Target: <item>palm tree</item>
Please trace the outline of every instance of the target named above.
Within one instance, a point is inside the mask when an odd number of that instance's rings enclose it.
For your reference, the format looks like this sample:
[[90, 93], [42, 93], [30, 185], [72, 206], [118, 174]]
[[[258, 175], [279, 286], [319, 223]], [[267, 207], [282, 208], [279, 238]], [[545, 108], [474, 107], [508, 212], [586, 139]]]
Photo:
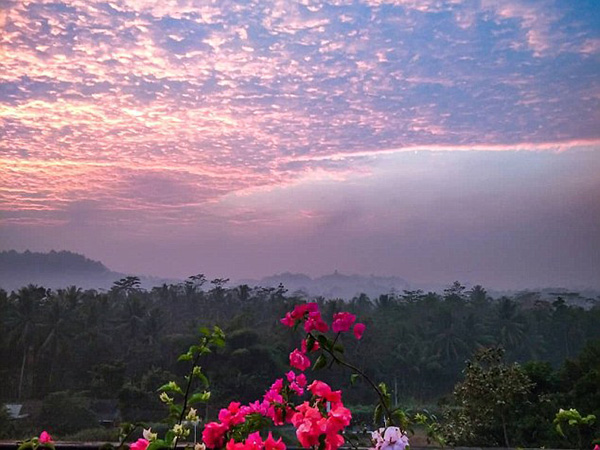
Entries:
[[39, 318], [39, 308], [42, 300], [46, 295], [46, 289], [33, 285], [29, 285], [18, 290], [12, 299], [12, 307], [10, 312], [9, 325], [11, 329], [11, 336], [10, 341], [20, 348], [23, 353], [17, 393], [17, 398], [21, 399], [23, 393], [23, 389], [27, 359], [28, 354], [33, 354], [33, 352], [38, 330], [37, 325]]
[[507, 297], [503, 297], [497, 306], [496, 313], [493, 323], [497, 333], [497, 340], [507, 351], [516, 349], [524, 339], [526, 326], [525, 320], [519, 309], [519, 304]]
[[41, 330], [45, 333], [42, 337], [43, 341], [40, 347], [40, 353], [46, 352], [50, 358], [50, 367], [48, 371], [48, 382], [51, 387], [56, 366], [56, 362], [62, 355], [66, 354], [66, 350], [72, 340], [74, 333], [72, 332], [75, 321], [73, 316], [74, 306], [77, 303], [81, 290], [71, 286], [67, 291], [59, 291], [58, 295], [52, 295], [44, 305], [44, 316], [41, 325]]

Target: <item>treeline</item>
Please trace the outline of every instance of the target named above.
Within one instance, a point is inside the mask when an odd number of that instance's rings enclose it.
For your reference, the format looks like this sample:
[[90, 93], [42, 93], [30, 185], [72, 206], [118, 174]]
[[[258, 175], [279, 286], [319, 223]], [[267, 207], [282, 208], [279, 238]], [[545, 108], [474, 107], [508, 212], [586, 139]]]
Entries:
[[[226, 287], [227, 279], [206, 280], [203, 275], [197, 275], [178, 285], [163, 285], [148, 291], [139, 288], [139, 279], [132, 277], [119, 280], [108, 293], [74, 287], [56, 290], [30, 285], [9, 293], [0, 290], [0, 399], [4, 403], [46, 398], [55, 401], [110, 399], [119, 401], [121, 417], [126, 420], [160, 420], [165, 413], [156, 397], [156, 389], [160, 384], [183, 375], [177, 360], [179, 353], [193, 343], [199, 326], [219, 325], [227, 333], [227, 345], [223, 352], [208, 356], [204, 368], [211, 381], [212, 399], [207, 414], [231, 400], [251, 401], [260, 397], [270, 382], [283, 374], [295, 338], [278, 321], [294, 304], [308, 299], [289, 294], [283, 286], [276, 288]], [[600, 338], [600, 304], [585, 308], [568, 305], [560, 296], [548, 303], [532, 292], [509, 297], [491, 298], [480, 285], [468, 290], [459, 283], [455, 283], [441, 294], [410, 291], [371, 298], [363, 294], [349, 301], [317, 298], [324, 316], [330, 320], [334, 313], [343, 310], [356, 314], [368, 327], [362, 340], [345, 342], [347, 358], [358, 363], [373, 379], [387, 383], [396, 402], [409, 405], [437, 402], [441, 397], [449, 395], [461, 379], [465, 364], [478, 348], [496, 346], [504, 347], [507, 361], [542, 361], [545, 369], [536, 368], [558, 383], [560, 371], [556, 372], [566, 361], [575, 358], [587, 342]], [[348, 404], [369, 405], [373, 400], [371, 391], [363, 385], [350, 386], [348, 374], [337, 370], [325, 372], [322, 379], [345, 390], [344, 395]]]

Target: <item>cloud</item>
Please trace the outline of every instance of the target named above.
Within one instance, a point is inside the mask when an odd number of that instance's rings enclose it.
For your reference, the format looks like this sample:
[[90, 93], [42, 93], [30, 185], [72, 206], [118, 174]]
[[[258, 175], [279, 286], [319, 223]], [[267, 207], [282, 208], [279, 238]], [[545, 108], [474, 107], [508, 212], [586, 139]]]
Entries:
[[[83, 216], [110, 223], [112, 213], [122, 223], [145, 223], [141, 228], [152, 228], [151, 222], [193, 224], [201, 216], [217, 225], [220, 221], [263, 223], [259, 208], [230, 216], [218, 208], [237, 195], [244, 197], [324, 180], [343, 184], [353, 177], [368, 178], [379, 160], [411, 152], [504, 151], [552, 152], [585, 149], [598, 152], [600, 137], [600, 85], [598, 79], [598, 33], [588, 8], [550, 2], [409, 1], [315, 2], [260, 1], [207, 4], [191, 0], [46, 1], [5, 2], [0, 11], [0, 187], [3, 204], [2, 224], [64, 224]], [[319, 213], [309, 206], [295, 217], [301, 222], [311, 218], [335, 222], [343, 215]]]

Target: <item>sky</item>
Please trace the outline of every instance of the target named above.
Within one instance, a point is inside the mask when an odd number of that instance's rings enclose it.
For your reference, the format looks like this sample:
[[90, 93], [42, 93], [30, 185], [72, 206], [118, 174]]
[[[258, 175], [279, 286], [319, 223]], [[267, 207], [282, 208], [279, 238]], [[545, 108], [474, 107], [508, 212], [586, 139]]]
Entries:
[[384, 0], [282, 1], [113, 0], [0, 1], [0, 249], [71, 250], [101, 261], [115, 271], [181, 278], [197, 273], [234, 278], [258, 277], [290, 270], [316, 276], [334, 272], [399, 276], [414, 282], [450, 283], [455, 280], [498, 288], [531, 288], [545, 286], [600, 287], [600, 8], [597, 1]]

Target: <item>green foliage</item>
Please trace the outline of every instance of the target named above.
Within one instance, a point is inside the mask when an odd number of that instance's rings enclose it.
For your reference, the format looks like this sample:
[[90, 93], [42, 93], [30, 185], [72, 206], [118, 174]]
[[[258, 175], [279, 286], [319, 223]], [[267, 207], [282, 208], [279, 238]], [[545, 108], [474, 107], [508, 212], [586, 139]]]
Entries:
[[[210, 417], [231, 400], [251, 401], [261, 396], [265, 379], [274, 379], [286, 364], [292, 339], [277, 321], [304, 296], [287, 294], [283, 288], [226, 287], [221, 280], [211, 284], [201, 275], [180, 284], [166, 284], [145, 292], [132, 280], [124, 280], [109, 293], [73, 288], [51, 291], [39, 286], [27, 286], [8, 294], [0, 292], [0, 361], [0, 399], [7, 401], [42, 399], [53, 391], [87, 391], [95, 398], [116, 399], [121, 396], [122, 416], [134, 420], [162, 420], [165, 410], [156, 398], [156, 387], [175, 379], [184, 391], [187, 371], [193, 357], [187, 354], [177, 362], [180, 350], [197, 344], [196, 329], [216, 322], [232, 337], [219, 353], [206, 353], [203, 358], [202, 375], [212, 380], [210, 400], [200, 409]], [[573, 409], [600, 417], [598, 350], [583, 350], [584, 358], [576, 358], [587, 342], [600, 338], [600, 307], [584, 309], [560, 301], [546, 302], [548, 294], [529, 292], [495, 300], [480, 285], [466, 291], [459, 282], [441, 295], [414, 290], [388, 294], [372, 299], [363, 294], [348, 302], [320, 299], [321, 309], [328, 318], [341, 309], [357, 314], [367, 324], [367, 333], [359, 343], [349, 338], [327, 343], [341, 361], [359, 361], [359, 367], [372, 379], [387, 383], [393, 409], [409, 400], [433, 403], [450, 392], [460, 379], [464, 363], [478, 347], [505, 344], [507, 361], [546, 361], [546, 369], [533, 373], [522, 367], [536, 384], [518, 410], [524, 414], [511, 433], [516, 442], [554, 446], [562, 444], [551, 423], [558, 408]], [[373, 403], [372, 389], [362, 377], [341, 371], [327, 371], [323, 380], [342, 388], [349, 404]], [[197, 377], [197, 391], [204, 392], [207, 380]], [[558, 371], [551, 369], [561, 367], [566, 358], [570, 362]], [[164, 375], [148, 376], [150, 369]], [[328, 355], [324, 370], [333, 362]], [[124, 398], [132, 400], [129, 410]]]
[[11, 422], [9, 414], [7, 410], [4, 405], [0, 403], [0, 439], [5, 439], [11, 436], [13, 432], [13, 426]]
[[90, 408], [90, 402], [88, 398], [76, 393], [68, 391], [62, 391], [49, 394], [44, 400], [39, 420], [41, 428], [46, 430], [53, 434], [61, 435], [70, 434], [80, 430], [97, 426], [97, 420]]
[[568, 434], [570, 432], [564, 428], [574, 429], [577, 440], [576, 441], [577, 447], [582, 450], [583, 446], [582, 430], [589, 428], [593, 425], [596, 420], [596, 416], [592, 414], [583, 417], [576, 409], [572, 408], [568, 410], [561, 409], [557, 412], [553, 422], [555, 426], [557, 433], [568, 440], [567, 432]]
[[515, 425], [520, 419], [520, 407], [526, 399], [532, 387], [532, 383], [523, 370], [518, 364], [507, 364], [503, 362], [504, 351], [498, 347], [480, 349], [473, 360], [468, 362], [464, 373], [466, 378], [455, 387], [452, 402], [446, 408], [446, 422], [445, 430], [450, 443], [461, 445], [477, 445], [486, 446], [502, 444], [510, 448], [510, 436], [514, 431]]

